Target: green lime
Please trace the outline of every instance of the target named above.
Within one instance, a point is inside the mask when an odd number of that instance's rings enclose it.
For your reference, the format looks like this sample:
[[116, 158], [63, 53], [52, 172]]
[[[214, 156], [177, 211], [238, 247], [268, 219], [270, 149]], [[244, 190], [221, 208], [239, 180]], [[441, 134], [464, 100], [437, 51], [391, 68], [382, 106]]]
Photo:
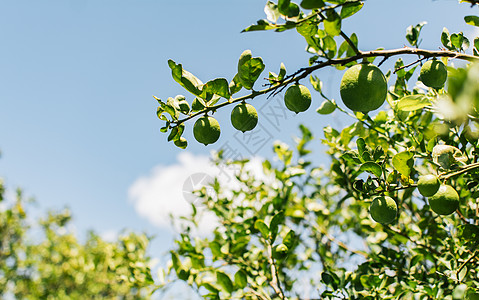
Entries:
[[205, 145], [211, 144], [216, 142], [219, 138], [220, 134], [220, 127], [218, 121], [212, 117], [208, 116], [203, 116], [196, 121], [193, 128], [193, 133], [196, 140], [201, 143]]
[[288, 248], [285, 244], [280, 244], [276, 246], [274, 250], [274, 257], [278, 259], [282, 259], [286, 257], [288, 253], [289, 249]]
[[479, 293], [473, 291], [469, 291], [471, 292], [468, 292], [465, 299], [470, 300], [479, 300]]
[[446, 81], [447, 77], [447, 68], [443, 62], [439, 60], [433, 59], [423, 64], [420, 71], [419, 80], [423, 82], [425, 86], [436, 88], [441, 88]]
[[284, 98], [285, 104], [288, 109], [296, 113], [303, 112], [307, 110], [310, 107], [312, 99], [310, 92], [306, 86], [302, 85], [296, 84], [289, 87], [286, 92]]
[[241, 103], [236, 105], [232, 111], [231, 116], [231, 121], [234, 128], [243, 132], [248, 131], [254, 129], [258, 122], [258, 115], [255, 108], [251, 105], [246, 103]]
[[386, 224], [390, 223], [394, 221], [397, 215], [398, 210], [396, 202], [391, 197], [387, 196], [381, 196], [374, 198], [371, 204], [369, 209], [371, 217], [378, 223]]
[[334, 112], [336, 108], [336, 105], [332, 102], [328, 100], [324, 100], [321, 104], [317, 109], [316, 111], [320, 114], [326, 115]]
[[436, 175], [431, 174], [427, 174], [427, 175], [420, 176], [417, 184], [419, 192], [424, 196], [427, 197], [433, 196], [438, 190], [440, 186], [440, 183]]
[[346, 71], [343, 76], [340, 85], [340, 95], [345, 105], [351, 110], [366, 113], [370, 111], [378, 109], [385, 101], [387, 93], [387, 84], [386, 79], [379, 68], [369, 63], [361, 63], [353, 66]]
[[431, 209], [436, 213], [442, 215], [448, 215], [453, 213], [458, 208], [459, 204], [459, 195], [453, 187], [449, 185], [441, 185], [436, 193], [432, 196], [428, 198]]

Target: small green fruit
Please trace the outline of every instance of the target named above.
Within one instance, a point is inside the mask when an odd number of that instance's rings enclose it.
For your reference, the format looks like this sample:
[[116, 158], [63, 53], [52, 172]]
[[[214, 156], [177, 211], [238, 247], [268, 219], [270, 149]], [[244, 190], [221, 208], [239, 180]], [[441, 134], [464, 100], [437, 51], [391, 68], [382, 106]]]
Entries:
[[449, 185], [441, 185], [436, 193], [432, 196], [428, 198], [431, 209], [436, 213], [440, 215], [447, 215], [451, 214], [456, 211], [459, 205], [459, 195], [453, 187]]
[[256, 109], [252, 105], [245, 103], [240, 103], [232, 109], [231, 117], [231, 121], [234, 128], [243, 132], [248, 131], [254, 129], [258, 122], [258, 115]]
[[334, 112], [336, 108], [336, 105], [332, 102], [328, 100], [324, 100], [321, 104], [316, 111], [320, 114], [326, 115]]
[[289, 87], [286, 92], [284, 98], [285, 104], [288, 109], [296, 113], [303, 112], [307, 110], [310, 107], [312, 99], [310, 92], [306, 86], [302, 85], [296, 84]]
[[201, 143], [205, 145], [211, 144], [216, 142], [219, 138], [220, 134], [220, 127], [218, 121], [212, 117], [208, 116], [203, 116], [196, 121], [193, 128], [193, 133], [196, 140]]
[[440, 183], [436, 175], [431, 174], [427, 174], [427, 175], [420, 176], [417, 184], [419, 192], [424, 196], [427, 197], [433, 196], [438, 190], [440, 186]]
[[381, 196], [374, 198], [369, 209], [371, 217], [377, 222], [382, 224], [386, 224], [390, 223], [394, 221], [397, 215], [398, 210], [396, 202], [391, 197], [387, 196]]
[[423, 64], [420, 71], [419, 80], [423, 82], [425, 86], [436, 88], [441, 88], [446, 81], [447, 77], [447, 68], [443, 62], [439, 60], [433, 59]]
[[274, 252], [273, 254], [275, 258], [280, 259], [284, 259], [287, 255], [289, 250], [287, 246], [284, 244], [280, 244], [275, 247]]
[[345, 105], [351, 110], [366, 113], [378, 109], [385, 101], [387, 93], [387, 83], [385, 77], [379, 68], [369, 63], [361, 63], [353, 66], [346, 71], [343, 76], [340, 85], [340, 95]]

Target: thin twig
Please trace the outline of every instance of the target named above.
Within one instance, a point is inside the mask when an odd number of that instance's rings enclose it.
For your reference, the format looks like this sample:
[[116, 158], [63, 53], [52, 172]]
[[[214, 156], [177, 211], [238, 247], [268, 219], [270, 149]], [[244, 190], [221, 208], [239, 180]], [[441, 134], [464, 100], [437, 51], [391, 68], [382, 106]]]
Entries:
[[337, 245], [344, 250], [345, 250], [352, 253], [363, 256], [364, 258], [368, 259], [369, 257], [367, 253], [359, 250], [355, 250], [350, 248], [345, 244], [332, 236], [327, 232], [323, 229], [318, 226], [314, 226], [316, 230], [320, 231], [326, 238]]
[[422, 58], [421, 58], [407, 65], [405, 65], [394, 70], [393, 73], [394, 74], [400, 70], [407, 68], [413, 65], [418, 63], [427, 58], [428, 57], [424, 57]]
[[459, 279], [459, 275], [462, 270], [469, 262], [473, 260], [478, 253], [478, 251], [476, 250], [471, 257], [467, 260], [461, 265], [456, 273], [456, 277], [458, 281]]
[[271, 243], [268, 242], [267, 251], [268, 249], [268, 260], [269, 260], [272, 279], [270, 282], [271, 286], [281, 299], [285, 300], [288, 298], [286, 298], [279, 282], [277, 267], [273, 257], [273, 251]]

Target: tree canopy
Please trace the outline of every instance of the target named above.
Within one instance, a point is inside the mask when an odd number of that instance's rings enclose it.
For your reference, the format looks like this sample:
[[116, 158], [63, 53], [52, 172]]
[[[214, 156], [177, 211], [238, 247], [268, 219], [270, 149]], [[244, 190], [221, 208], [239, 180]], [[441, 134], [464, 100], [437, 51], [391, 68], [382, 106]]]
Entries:
[[[260, 176], [248, 170], [248, 160], [226, 160], [220, 150], [214, 159], [216, 163], [237, 167], [236, 186], [222, 185], [217, 177], [206, 192], [206, 186], [197, 192], [206, 211], [215, 215], [218, 227], [208, 236], [199, 236], [194, 233], [201, 216], [193, 203], [193, 213], [184, 219], [182, 232], [171, 251], [171, 264], [167, 269], [171, 280], [183, 280], [206, 299], [477, 299], [479, 295], [479, 201], [478, 147], [479, 127], [479, 64], [479, 38], [469, 41], [462, 32], [452, 34], [445, 27], [440, 37], [440, 50], [420, 49], [422, 23], [407, 27], [405, 37], [410, 46], [393, 49], [359, 49], [359, 36], [342, 31], [343, 22], [353, 22], [355, 14], [369, 2], [354, 0], [304, 0], [298, 4], [287, 0], [267, 1], [265, 8], [267, 17], [246, 28], [244, 32], [294, 30], [304, 38], [311, 57], [303, 68], [290, 73], [281, 65], [278, 73], [269, 72], [265, 89], [254, 88], [266, 67], [261, 57], [254, 57], [249, 50], [244, 51], [238, 62], [238, 72], [232, 80], [218, 78], [203, 82], [171, 59], [168, 63], [174, 80], [191, 94], [187, 97], [180, 95], [163, 100], [159, 99], [158, 116], [165, 124], [162, 130], [175, 145], [181, 148], [188, 147], [183, 133], [194, 118], [223, 112], [225, 107], [247, 102], [253, 105], [257, 98], [276, 95], [295, 87], [297, 96], [284, 102], [287, 108], [297, 113], [305, 110], [295, 108], [307, 93], [296, 87], [308, 79], [313, 88], [312, 97], [323, 97], [323, 102], [316, 112], [323, 114], [338, 113], [353, 118], [352, 124], [344, 128], [325, 127], [318, 133], [300, 125], [299, 137], [293, 146], [278, 142], [273, 145], [275, 159], [264, 159]], [[331, 99], [322, 89], [322, 82], [313, 72], [326, 67], [335, 68], [344, 74], [341, 90], [342, 103]], [[331, 162], [326, 168], [314, 164], [309, 143], [320, 135]], [[463, 22], [472, 26], [479, 26], [479, 16], [466, 15]], [[393, 70], [382, 70], [384, 61], [396, 59]], [[364, 105], [373, 94], [383, 105]], [[471, 6], [471, 13], [475, 12], [477, 1], [458, 1]], [[404, 64], [404, 56], [417, 57], [413, 63]], [[465, 67], [454, 67], [454, 61], [465, 61]]]

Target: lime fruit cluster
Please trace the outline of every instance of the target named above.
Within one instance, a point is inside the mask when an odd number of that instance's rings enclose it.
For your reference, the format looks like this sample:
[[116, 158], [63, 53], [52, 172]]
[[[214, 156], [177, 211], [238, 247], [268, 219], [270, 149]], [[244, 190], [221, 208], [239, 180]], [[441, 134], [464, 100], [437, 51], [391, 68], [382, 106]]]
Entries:
[[343, 76], [340, 85], [340, 94], [345, 106], [354, 111], [366, 113], [378, 109], [385, 101], [387, 93], [387, 83], [385, 77], [379, 68], [372, 64], [368, 63], [361, 63], [353, 66], [346, 71]]
[[231, 121], [234, 128], [243, 132], [251, 130], [255, 128], [258, 122], [258, 115], [256, 109], [252, 105], [245, 103], [240, 103], [234, 107], [231, 113]]
[[310, 107], [312, 100], [311, 93], [306, 86], [298, 84], [296, 84], [291, 86], [287, 89], [284, 97], [284, 101], [287, 108], [291, 111], [297, 113], [306, 111]]
[[440, 186], [440, 183], [436, 175], [431, 174], [427, 174], [427, 175], [420, 176], [417, 185], [418, 183], [418, 189], [421, 194], [425, 197], [429, 197], [435, 195], [438, 190]]
[[443, 62], [439, 60], [433, 59], [423, 64], [420, 71], [419, 80], [423, 82], [426, 86], [434, 88], [441, 88], [447, 80], [447, 68]]
[[456, 211], [459, 205], [459, 195], [453, 187], [449, 185], [441, 185], [438, 190], [435, 194], [428, 198], [429, 204], [432, 210], [436, 213], [440, 215], [449, 215]]
[[201, 143], [205, 145], [212, 144], [216, 142], [219, 138], [220, 134], [220, 127], [218, 122], [215, 118], [208, 116], [203, 116], [196, 121], [193, 128], [193, 133], [196, 140]]
[[388, 196], [380, 196], [375, 198], [374, 198], [370, 206], [369, 211], [372, 218], [377, 222], [383, 224], [388, 224], [394, 221], [397, 215], [398, 209], [395, 200]]

